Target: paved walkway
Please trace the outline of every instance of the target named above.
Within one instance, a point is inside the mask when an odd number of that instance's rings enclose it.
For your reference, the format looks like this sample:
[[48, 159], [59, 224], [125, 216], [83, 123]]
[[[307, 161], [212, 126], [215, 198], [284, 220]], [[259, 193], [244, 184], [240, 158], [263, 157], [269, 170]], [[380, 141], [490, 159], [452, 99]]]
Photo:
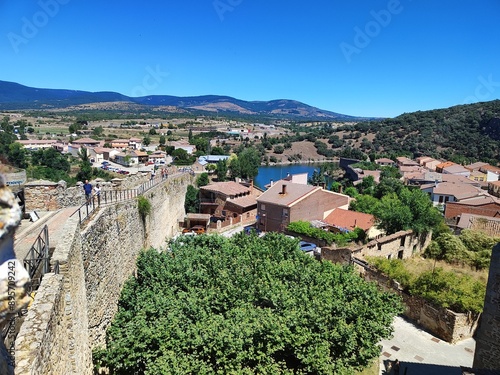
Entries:
[[40, 219], [34, 222], [27, 220], [23, 220], [20, 226], [16, 232], [14, 247], [17, 259], [23, 260], [27, 254], [42, 230], [45, 224], [48, 226], [49, 238], [49, 247], [54, 248], [65, 224], [68, 219], [77, 209], [77, 207], [69, 207], [53, 212], [48, 212], [40, 213]]
[[380, 359], [380, 374], [389, 374], [386, 371], [386, 366], [397, 359], [401, 362], [400, 375], [417, 375], [421, 374], [430, 375], [462, 375], [460, 366], [472, 367], [475, 347], [475, 340], [471, 338], [461, 341], [457, 344], [453, 345], [441, 340], [422, 330], [400, 317], [396, 317], [394, 321], [394, 331], [393, 338], [389, 340], [384, 340], [380, 343], [383, 347]]

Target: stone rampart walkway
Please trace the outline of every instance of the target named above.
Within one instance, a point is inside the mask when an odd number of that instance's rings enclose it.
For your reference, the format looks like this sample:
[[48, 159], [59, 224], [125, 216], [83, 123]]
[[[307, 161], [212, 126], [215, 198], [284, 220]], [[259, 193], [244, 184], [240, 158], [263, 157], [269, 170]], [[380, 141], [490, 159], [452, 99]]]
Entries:
[[34, 222], [27, 220], [23, 220], [16, 233], [14, 248], [17, 259], [23, 260], [27, 254], [45, 225], [48, 225], [49, 239], [49, 245], [52, 249], [56, 246], [64, 225], [68, 219], [77, 209], [77, 207], [69, 207], [51, 212], [44, 212], [40, 219]]

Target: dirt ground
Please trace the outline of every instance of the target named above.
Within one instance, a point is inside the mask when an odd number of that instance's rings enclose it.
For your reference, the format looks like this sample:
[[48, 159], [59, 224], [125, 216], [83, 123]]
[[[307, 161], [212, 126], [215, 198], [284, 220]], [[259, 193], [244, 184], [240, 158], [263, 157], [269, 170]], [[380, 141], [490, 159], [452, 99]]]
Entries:
[[[288, 162], [288, 156], [301, 155], [301, 161], [305, 162], [308, 161], [317, 161], [326, 159], [326, 157], [318, 154], [315, 147], [313, 143], [308, 141], [301, 141], [292, 143], [292, 149], [287, 149], [281, 154], [277, 154], [271, 151], [268, 152], [267, 156], [275, 156], [279, 161], [284, 162]], [[322, 140], [323, 142], [327, 142], [327, 140]]]

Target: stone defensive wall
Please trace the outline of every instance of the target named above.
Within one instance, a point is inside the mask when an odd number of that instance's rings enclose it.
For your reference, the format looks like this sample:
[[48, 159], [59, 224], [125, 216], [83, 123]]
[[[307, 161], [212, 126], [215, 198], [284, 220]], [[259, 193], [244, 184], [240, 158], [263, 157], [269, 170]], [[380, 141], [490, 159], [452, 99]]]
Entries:
[[165, 248], [169, 239], [177, 232], [178, 224], [185, 216], [184, 199], [187, 186], [193, 183], [193, 178], [188, 173], [169, 178], [147, 191], [144, 195], [151, 203], [151, 213], [143, 219], [138, 211], [137, 198], [100, 207], [90, 221], [80, 227], [78, 216], [74, 215], [64, 225], [63, 236], [58, 241], [51, 259], [52, 269], [59, 268], [59, 274], [48, 273], [44, 277], [17, 337], [15, 357], [16, 361], [16, 374], [44, 374], [59, 375], [82, 374], [89, 375], [93, 374], [92, 349], [105, 345], [105, 332], [114, 317], [122, 288], [127, 279], [134, 274], [138, 255], [142, 249], [152, 247], [159, 249]]
[[450, 343], [455, 343], [461, 340], [472, 337], [476, 330], [480, 316], [480, 314], [464, 313], [458, 313], [448, 309], [435, 306], [421, 297], [416, 296], [412, 296], [403, 291], [399, 283], [392, 281], [385, 275], [379, 271], [367, 266], [362, 267], [362, 276], [368, 281], [375, 281], [383, 290], [394, 292], [402, 297], [405, 308], [403, 314], [409, 319], [415, 322], [434, 335]]
[[498, 374], [500, 367], [500, 273], [500, 243], [493, 248], [492, 254], [483, 313], [479, 328], [476, 337], [476, 347], [473, 367], [476, 369], [486, 370], [490, 370], [492, 374]]

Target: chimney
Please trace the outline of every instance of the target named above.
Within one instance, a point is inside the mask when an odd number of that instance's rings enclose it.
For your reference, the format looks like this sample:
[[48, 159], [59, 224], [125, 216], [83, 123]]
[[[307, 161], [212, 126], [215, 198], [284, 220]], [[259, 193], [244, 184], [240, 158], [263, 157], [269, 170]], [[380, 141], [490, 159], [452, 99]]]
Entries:
[[284, 184], [283, 183], [282, 188], [281, 194], [284, 195], [286, 194], [286, 190], [287, 186], [288, 185]]
[[270, 186], [271, 188], [274, 184], [274, 182], [272, 178], [270, 181]]

